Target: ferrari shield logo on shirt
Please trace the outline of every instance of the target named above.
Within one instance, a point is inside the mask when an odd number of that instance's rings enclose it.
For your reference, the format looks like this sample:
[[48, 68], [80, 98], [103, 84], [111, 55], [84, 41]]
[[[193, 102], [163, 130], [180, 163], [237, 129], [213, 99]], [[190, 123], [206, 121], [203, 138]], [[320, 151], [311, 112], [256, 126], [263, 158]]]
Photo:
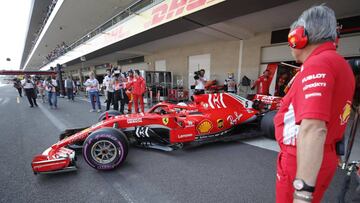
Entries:
[[347, 123], [350, 116], [351, 110], [351, 102], [349, 101], [348, 100], [343, 109], [342, 115], [341, 113], [340, 117], [340, 124], [343, 125]]
[[224, 119], [218, 119], [217, 121], [217, 125], [219, 129], [223, 128], [224, 123], [223, 120]]
[[167, 125], [169, 122], [169, 118], [165, 117], [166, 118], [162, 118], [162, 121], [164, 125]]
[[213, 127], [211, 122], [208, 120], [205, 120], [201, 121], [197, 127], [197, 129], [199, 133], [208, 133], [212, 128]]

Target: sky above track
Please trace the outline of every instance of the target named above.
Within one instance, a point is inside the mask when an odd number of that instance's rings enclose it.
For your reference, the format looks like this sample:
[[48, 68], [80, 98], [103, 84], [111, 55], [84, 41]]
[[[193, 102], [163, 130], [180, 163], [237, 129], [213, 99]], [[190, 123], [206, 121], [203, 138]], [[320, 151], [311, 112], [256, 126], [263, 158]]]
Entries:
[[[34, 0], [2, 0], [0, 3], [0, 24], [1, 28], [0, 35], [0, 70], [5, 69], [19, 69], [22, 55], [25, 44], [26, 37], [30, 20], [30, 15], [32, 7]], [[11, 61], [6, 61], [8, 57]]]

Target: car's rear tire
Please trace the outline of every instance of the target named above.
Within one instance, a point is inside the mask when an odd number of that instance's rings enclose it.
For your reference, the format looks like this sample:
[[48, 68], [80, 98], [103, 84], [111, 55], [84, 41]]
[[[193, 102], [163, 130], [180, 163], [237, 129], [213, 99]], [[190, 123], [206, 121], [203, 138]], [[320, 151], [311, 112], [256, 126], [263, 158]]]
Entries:
[[263, 116], [261, 120], [261, 131], [263, 132], [264, 136], [271, 139], [275, 139], [275, 133], [274, 118], [277, 112], [278, 111], [270, 111]]
[[83, 155], [86, 162], [93, 168], [99, 170], [111, 170], [116, 168], [120, 166], [126, 159], [127, 153], [128, 155], [129, 144], [128, 140], [125, 134], [121, 131], [117, 129], [113, 128], [102, 128], [90, 134], [87, 138], [84, 143], [83, 150]]
[[109, 110], [105, 112], [104, 112], [99, 116], [98, 120], [99, 122], [105, 120], [106, 118], [106, 114], [107, 112], [109, 117], [114, 117], [120, 115], [121, 115], [119, 111], [113, 110]]

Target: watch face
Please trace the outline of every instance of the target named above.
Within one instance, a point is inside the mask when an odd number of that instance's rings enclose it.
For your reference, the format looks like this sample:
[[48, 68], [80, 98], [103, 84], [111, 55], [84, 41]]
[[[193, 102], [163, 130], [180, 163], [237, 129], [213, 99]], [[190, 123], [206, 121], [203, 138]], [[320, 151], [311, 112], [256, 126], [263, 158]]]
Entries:
[[303, 189], [304, 185], [303, 181], [301, 180], [295, 179], [293, 183], [293, 185], [296, 190], [300, 190]]

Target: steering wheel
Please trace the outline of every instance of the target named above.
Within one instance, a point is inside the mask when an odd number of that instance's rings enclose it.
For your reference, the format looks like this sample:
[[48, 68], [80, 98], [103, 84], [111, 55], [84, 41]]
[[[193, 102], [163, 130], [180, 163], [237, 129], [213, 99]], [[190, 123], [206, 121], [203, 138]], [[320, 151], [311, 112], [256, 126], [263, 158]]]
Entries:
[[169, 108], [164, 106], [165, 107], [159, 107], [159, 111], [158, 111], [160, 115], [168, 114], [169, 110]]

